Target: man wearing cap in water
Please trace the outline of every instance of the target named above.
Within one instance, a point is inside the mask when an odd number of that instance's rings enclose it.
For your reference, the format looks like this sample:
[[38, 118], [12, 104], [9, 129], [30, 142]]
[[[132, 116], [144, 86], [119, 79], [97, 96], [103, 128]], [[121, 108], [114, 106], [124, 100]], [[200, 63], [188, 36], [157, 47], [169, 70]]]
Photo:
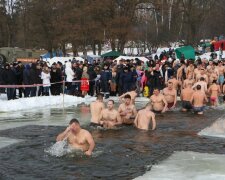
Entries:
[[78, 120], [74, 118], [70, 121], [69, 125], [64, 132], [61, 133], [57, 136], [56, 141], [62, 141], [66, 138], [69, 144], [72, 148], [77, 149], [83, 151], [86, 155], [90, 156], [94, 150], [95, 144], [94, 140], [91, 134], [86, 130], [81, 128]]

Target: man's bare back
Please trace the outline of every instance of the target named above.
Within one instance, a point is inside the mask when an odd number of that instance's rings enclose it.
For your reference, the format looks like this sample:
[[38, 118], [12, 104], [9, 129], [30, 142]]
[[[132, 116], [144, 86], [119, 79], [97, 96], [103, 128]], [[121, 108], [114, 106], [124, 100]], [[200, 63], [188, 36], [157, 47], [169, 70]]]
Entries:
[[135, 125], [138, 129], [147, 130], [149, 129], [149, 125], [151, 121], [152, 123], [152, 129], [153, 131], [156, 127], [155, 114], [152, 112], [150, 110], [151, 107], [146, 107], [146, 108], [139, 111], [135, 119], [134, 123]]

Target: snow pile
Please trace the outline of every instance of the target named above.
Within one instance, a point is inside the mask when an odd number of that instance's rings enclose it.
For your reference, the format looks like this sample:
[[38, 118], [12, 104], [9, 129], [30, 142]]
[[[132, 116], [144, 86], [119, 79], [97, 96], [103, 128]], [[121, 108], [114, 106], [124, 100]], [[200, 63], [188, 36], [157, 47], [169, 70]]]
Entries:
[[[60, 96], [46, 96], [38, 97], [26, 98], [22, 98], [20, 99], [7, 101], [0, 99], [0, 112], [4, 112], [15, 111], [30, 109], [39, 108], [43, 108], [51, 106], [59, 108], [62, 108], [63, 106], [63, 97], [62, 95]], [[90, 103], [90, 102], [95, 100], [96, 99], [95, 97], [91, 97], [89, 96], [84, 98], [66, 95], [64, 97], [64, 107], [72, 106], [73, 105], [77, 105], [84, 102], [86, 103]]]
[[211, 180], [225, 179], [225, 168], [224, 163], [225, 159], [225, 155], [210, 154], [206, 153], [188, 152], [176, 152], [166, 160], [161, 163], [158, 165], [154, 165], [151, 170], [152, 171], [148, 172], [142, 176], [141, 176], [135, 179], [140, 180], [145, 180], [152, 179], [157, 180], [155, 179], [162, 180], [190, 180], [188, 179], [196, 180], [200, 180], [204, 179]]
[[[207, 52], [209, 53], [203, 53], [205, 54], [198, 56], [202, 59], [205, 59], [210, 60], [211, 58], [210, 54], [211, 56], [211, 52]], [[218, 60], [219, 58], [220, 52], [218, 51], [216, 51], [217, 57]], [[223, 51], [222, 58], [225, 58], [225, 51]]]
[[122, 59], [127, 60], [127, 59], [131, 60], [131, 59], [135, 60], [136, 58], [144, 62], [145, 63], [149, 61], [150, 60], [145, 57], [131, 56], [120, 56], [117, 58], [113, 60], [116, 60], [118, 65], [120, 63], [118, 62]]

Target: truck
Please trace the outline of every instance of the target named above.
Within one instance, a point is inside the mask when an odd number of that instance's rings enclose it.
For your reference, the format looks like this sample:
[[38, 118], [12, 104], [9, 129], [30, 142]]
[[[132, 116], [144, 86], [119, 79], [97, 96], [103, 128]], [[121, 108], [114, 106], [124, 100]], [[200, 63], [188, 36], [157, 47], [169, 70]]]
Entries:
[[0, 64], [1, 66], [5, 64], [5, 63], [9, 63], [17, 61], [26, 62], [33, 62], [37, 60], [38, 59], [40, 59], [40, 55], [46, 52], [44, 51], [39, 50], [25, 49], [21, 48], [7, 47], [3, 47], [1, 48], [0, 49]]

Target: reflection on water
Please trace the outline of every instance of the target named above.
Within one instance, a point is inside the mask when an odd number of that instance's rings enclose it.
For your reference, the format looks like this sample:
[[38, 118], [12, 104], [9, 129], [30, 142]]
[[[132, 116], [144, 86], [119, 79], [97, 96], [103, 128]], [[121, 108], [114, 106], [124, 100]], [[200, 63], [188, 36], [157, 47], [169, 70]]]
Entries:
[[[153, 164], [157, 164], [168, 157], [175, 151], [188, 151], [205, 152], [223, 154], [225, 149], [223, 141], [221, 139], [201, 137], [197, 135], [199, 131], [213, 123], [223, 112], [222, 110], [213, 110], [209, 109], [203, 116], [197, 116], [191, 113], [182, 113], [178, 111], [171, 112], [161, 115], [156, 115], [157, 127], [156, 131], [140, 131], [131, 126], [125, 126], [119, 129], [114, 130], [92, 129], [88, 126], [90, 119], [89, 107], [83, 104], [77, 107], [66, 108], [65, 111], [57, 109], [48, 109], [40, 111], [24, 112], [17, 118], [14, 116], [4, 121], [4, 117], [0, 117], [0, 126], [10, 129], [0, 130], [0, 136], [15, 139], [22, 139], [23, 141], [4, 148], [0, 149], [0, 176], [4, 179], [29, 179], [111, 179], [131, 179], [139, 176], [145, 173]], [[96, 142], [96, 148], [92, 157], [87, 157], [82, 154], [75, 152], [68, 151], [68, 148], [65, 142], [55, 143], [56, 136], [65, 129], [70, 119], [75, 117], [79, 119], [82, 126], [91, 132]], [[139, 103], [138, 108], [143, 107]], [[15, 121], [7, 121], [10, 119]]]

